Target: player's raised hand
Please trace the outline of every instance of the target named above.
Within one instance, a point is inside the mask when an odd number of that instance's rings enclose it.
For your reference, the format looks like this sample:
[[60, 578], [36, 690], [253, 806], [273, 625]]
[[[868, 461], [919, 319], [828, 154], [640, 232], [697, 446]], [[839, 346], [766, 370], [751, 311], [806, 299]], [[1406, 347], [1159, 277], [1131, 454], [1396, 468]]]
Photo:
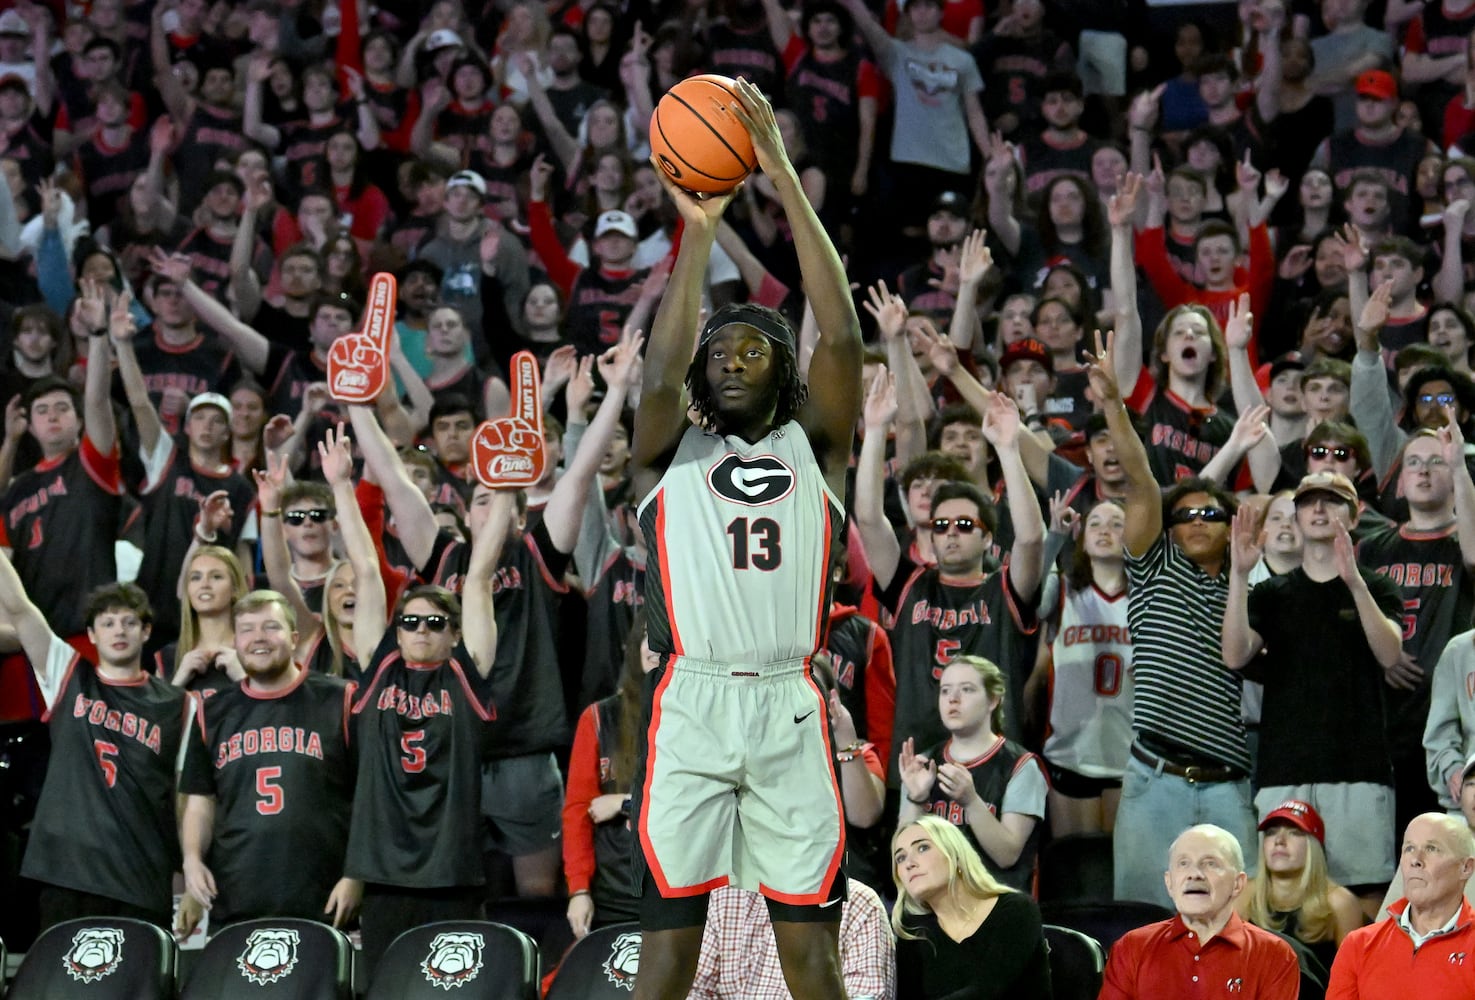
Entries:
[[344, 877], [337, 882], [331, 892], [323, 911], [324, 915], [332, 915], [332, 927], [339, 928], [344, 927], [358, 910], [363, 897], [363, 883], [356, 879]]
[[715, 234], [719, 222], [728, 205], [745, 186], [740, 183], [730, 191], [700, 198], [677, 185], [653, 154], [650, 160], [664, 189], [675, 205], [687, 227]]
[[924, 804], [931, 793], [937, 777], [937, 765], [928, 758], [915, 752], [914, 739], [909, 737], [903, 743], [897, 760], [904, 792], [909, 800], [915, 804]]
[[735, 82], [737, 99], [730, 103], [730, 109], [747, 130], [752, 141], [759, 169], [776, 181], [783, 171], [793, 171], [771, 103], [761, 90], [747, 80], [738, 77]]

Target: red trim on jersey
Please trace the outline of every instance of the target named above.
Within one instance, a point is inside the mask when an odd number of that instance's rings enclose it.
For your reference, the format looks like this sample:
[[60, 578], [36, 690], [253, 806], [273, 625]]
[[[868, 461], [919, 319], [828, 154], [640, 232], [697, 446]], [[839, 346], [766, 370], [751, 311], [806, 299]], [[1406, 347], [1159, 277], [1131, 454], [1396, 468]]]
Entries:
[[77, 665], [81, 660], [81, 654], [74, 651], [72, 658], [69, 663], [53, 699], [41, 716], [41, 722], [49, 723], [56, 705], [60, 700], [68, 685]]
[[829, 861], [821, 885], [816, 892], [807, 894], [783, 893], [759, 882], [758, 891], [767, 898], [791, 905], [818, 905], [828, 901], [845, 851], [844, 809], [839, 781], [835, 772], [833, 747], [831, 742], [828, 715], [828, 701], [815, 683], [806, 660], [804, 679], [808, 687], [814, 692], [825, 724], [820, 727], [831, 788], [835, 800], [837, 823], [837, 841], [836, 848]]
[[[1103, 590], [1093, 579], [1091, 586], [1100, 596], [1104, 600], [1110, 603], [1114, 603], [1126, 597], [1127, 592], [1125, 588], [1121, 591], [1115, 594], [1110, 594]], [[1061, 588], [1062, 602], [1063, 604], [1064, 588]]]
[[111, 679], [104, 675], [101, 667], [96, 668], [96, 677], [99, 683], [112, 687], [137, 687], [146, 685], [151, 676], [139, 666], [139, 676], [125, 680], [117, 680]]
[[298, 670], [298, 674], [294, 681], [284, 688], [274, 691], [265, 691], [252, 688], [249, 676], [239, 685], [245, 695], [251, 698], [264, 701], [279, 699], [287, 696], [297, 690], [305, 681], [309, 671], [306, 666], [293, 662]]
[[828, 580], [832, 557], [833, 517], [829, 495], [822, 486], [819, 492], [824, 515], [823, 522], [823, 545], [821, 565], [821, 580], [818, 603], [814, 613], [815, 629], [811, 644], [811, 650], [818, 650], [823, 647], [827, 622], [827, 612], [829, 604], [829, 589]]
[[1399, 527], [1399, 536], [1405, 540], [1412, 541], [1427, 541], [1444, 539], [1453, 536], [1457, 531], [1457, 524], [1453, 523], [1441, 528], [1424, 531], [1414, 529], [1405, 523]]
[[678, 631], [671, 594], [672, 580], [669, 562], [669, 555], [665, 540], [666, 506], [664, 502], [664, 488], [656, 494], [654, 500], [656, 507], [655, 534], [656, 553], [663, 582], [662, 591], [673, 651], [677, 655], [685, 655], [685, 650]]
[[966, 760], [960, 760], [954, 757], [952, 753], [953, 738], [949, 738], [943, 749], [943, 755], [946, 761], [971, 769], [985, 763], [998, 753], [1003, 748], [1006, 738], [1002, 735], [998, 735], [992, 745], [982, 754], [977, 757]]
[[108, 454], [101, 453], [88, 435], [84, 433], [79, 448], [79, 454], [84, 471], [103, 490], [116, 496], [122, 492], [119, 462], [119, 454], [116, 442]]
[[[1010, 568], [1010, 557], [1006, 554], [999, 571], [1003, 576], [1002, 591], [1006, 607], [1017, 629], [1024, 635], [1032, 635], [1039, 630], [1039, 619], [1037, 614], [1033, 623], [1027, 626], [1024, 623], [1018, 607], [1014, 599], [1014, 593], [1012, 577], [1009, 572]], [[1037, 587], [1043, 586], [1041, 582]]]
[[156, 331], [153, 345], [163, 353], [181, 355], [190, 353], [202, 345], [205, 339], [203, 333], [199, 333], [187, 343], [180, 345], [174, 345], [167, 342], [163, 339], [162, 334]]
[[546, 584], [558, 594], [567, 593], [569, 588], [561, 579], [555, 579], [551, 574], [531, 533], [524, 533], [523, 538], [524, 543], [534, 557], [534, 562]]
[[483, 722], [490, 722], [496, 719], [495, 707], [490, 701], [484, 706], [474, 692], [459, 662], [453, 658], [446, 661], [446, 666], [450, 667], [459, 681], [467, 698]]
[[357, 689], [357, 684], [351, 681], [346, 684], [344, 691], [342, 720], [343, 734], [346, 746], [351, 744], [351, 735], [350, 718], [352, 713], [353, 699]]
[[667, 656], [665, 672], [653, 694], [651, 719], [647, 733], [649, 752], [641, 800], [640, 814], [637, 821], [638, 834], [649, 870], [663, 898], [682, 898], [700, 895], [729, 884], [728, 876], [721, 876], [695, 886], [673, 887], [663, 871], [649, 834], [648, 822], [652, 782], [655, 769], [655, 736], [659, 728], [661, 713], [661, 700], [675, 673], [673, 666], [674, 657]]

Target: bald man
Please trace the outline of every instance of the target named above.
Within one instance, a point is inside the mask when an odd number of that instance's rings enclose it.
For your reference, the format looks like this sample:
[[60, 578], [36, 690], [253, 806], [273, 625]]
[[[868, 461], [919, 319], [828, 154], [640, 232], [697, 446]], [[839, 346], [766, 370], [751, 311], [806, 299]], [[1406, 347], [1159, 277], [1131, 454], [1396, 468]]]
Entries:
[[1354, 931], [1342, 942], [1332, 968], [1326, 1000], [1364, 1000], [1400, 996], [1423, 996], [1451, 1000], [1475, 999], [1475, 911], [1464, 897], [1465, 886], [1475, 872], [1475, 835], [1463, 817], [1427, 812], [1411, 821], [1404, 836], [1399, 866], [1405, 896], [1388, 909], [1392, 916], [1376, 924]]
[[1274, 934], [1243, 921], [1235, 912], [1234, 901], [1243, 892], [1247, 880], [1242, 847], [1230, 831], [1207, 823], [1186, 829], [1171, 845], [1164, 880], [1178, 915], [1129, 932], [1112, 947], [1099, 1000], [1144, 1000], [1183, 995], [1190, 991], [1197, 995], [1216, 995], [1221, 989], [1235, 994], [1238, 1000], [1297, 1000], [1300, 983], [1299, 965], [1290, 946]]

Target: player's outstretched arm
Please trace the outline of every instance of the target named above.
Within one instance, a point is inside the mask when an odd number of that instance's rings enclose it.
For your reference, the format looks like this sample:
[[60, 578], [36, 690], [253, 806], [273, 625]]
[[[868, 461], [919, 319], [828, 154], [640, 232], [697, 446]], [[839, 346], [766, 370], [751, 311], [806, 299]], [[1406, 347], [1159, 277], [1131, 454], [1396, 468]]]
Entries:
[[859, 324], [843, 262], [803, 190], [799, 177], [786, 153], [771, 104], [760, 90], [744, 79], [735, 81], [739, 100], [733, 110], [751, 136], [760, 169], [779, 194], [791, 228], [806, 295], [814, 311], [821, 335], [809, 365], [809, 398], [798, 416], [834, 489], [843, 493], [843, 478], [849, 461], [855, 426], [860, 416], [863, 391], [861, 379], [863, 349]]
[[484, 678], [490, 675], [496, 656], [498, 633], [493, 603], [492, 584], [495, 571], [515, 521], [515, 506], [512, 492], [508, 490], [494, 490], [487, 501], [491, 507], [481, 528], [474, 536], [462, 594], [462, 631], [464, 644], [472, 657], [478, 673]]
[[654, 320], [646, 352], [641, 393], [631, 445], [632, 475], [638, 502], [655, 486], [688, 425], [685, 375], [695, 351], [703, 281], [721, 215], [737, 191], [700, 200], [675, 185], [658, 166], [658, 176], [681, 216], [685, 227], [670, 278]]
[[51, 629], [44, 616], [27, 595], [19, 576], [5, 552], [0, 549], [0, 612], [6, 621], [14, 627], [22, 648], [34, 669], [46, 703], [50, 705], [58, 691], [62, 680], [59, 669], [53, 677], [48, 655], [54, 641], [59, 641]]

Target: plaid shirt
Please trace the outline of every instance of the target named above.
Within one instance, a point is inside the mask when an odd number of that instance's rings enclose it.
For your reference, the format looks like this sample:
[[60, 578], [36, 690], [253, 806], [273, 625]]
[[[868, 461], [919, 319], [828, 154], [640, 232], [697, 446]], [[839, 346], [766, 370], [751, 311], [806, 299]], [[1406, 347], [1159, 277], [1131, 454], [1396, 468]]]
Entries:
[[[760, 894], [727, 886], [712, 891], [696, 979], [687, 1000], [793, 1000], [782, 974], [766, 902]], [[852, 879], [843, 908], [840, 929], [840, 958], [846, 994], [855, 999], [893, 1000], [895, 993], [894, 940], [883, 903], [872, 889]]]

